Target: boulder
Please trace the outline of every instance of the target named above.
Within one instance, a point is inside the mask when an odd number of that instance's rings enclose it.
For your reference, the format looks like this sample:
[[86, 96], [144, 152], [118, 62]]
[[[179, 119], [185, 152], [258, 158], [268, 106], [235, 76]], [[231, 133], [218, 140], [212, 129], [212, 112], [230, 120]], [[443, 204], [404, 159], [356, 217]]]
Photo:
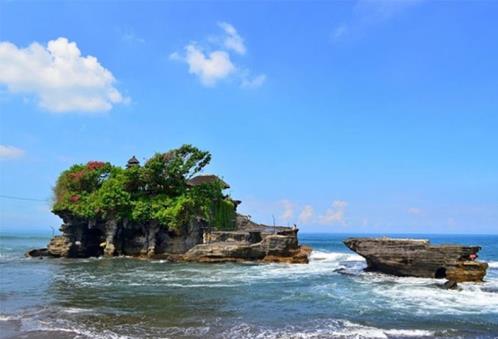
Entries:
[[49, 256], [49, 253], [47, 248], [41, 248], [39, 249], [35, 249], [31, 250], [26, 253], [26, 256], [31, 257], [42, 257]]
[[56, 257], [73, 257], [71, 249], [73, 244], [64, 236], [54, 236], [49, 242], [47, 251], [51, 256]]
[[259, 260], [265, 258], [265, 253], [261, 246], [252, 244], [245, 242], [230, 242], [215, 242], [206, 244], [202, 244], [195, 246], [184, 255], [184, 261], [209, 262], [223, 262], [244, 261]]
[[456, 281], [452, 280], [448, 280], [442, 285], [440, 286], [444, 289], [457, 289], [458, 287], [458, 283]]
[[274, 235], [270, 235], [265, 237], [261, 242], [261, 246], [266, 255], [275, 256], [290, 256], [292, 252], [298, 249], [298, 244], [297, 237], [293, 236], [281, 235], [276, 234]]
[[309, 257], [312, 251], [311, 247], [305, 246], [299, 246], [297, 249], [289, 251], [289, 255], [285, 256], [268, 255], [263, 258], [262, 262], [273, 263], [277, 263], [300, 264], [305, 264], [309, 263]]
[[[264, 238], [255, 244], [250, 241], [238, 241], [230, 240], [215, 242], [210, 242], [195, 246], [191, 249], [183, 256], [183, 260], [187, 261], [206, 262], [231, 262], [256, 261], [282, 263], [308, 263], [311, 248], [298, 245], [297, 237], [293, 236], [273, 234], [263, 234]], [[224, 239], [233, 239], [237, 237], [248, 239], [252, 239], [248, 233], [245, 237], [241, 237], [240, 232], [236, 232], [232, 235], [226, 234], [230, 232], [224, 232]]]

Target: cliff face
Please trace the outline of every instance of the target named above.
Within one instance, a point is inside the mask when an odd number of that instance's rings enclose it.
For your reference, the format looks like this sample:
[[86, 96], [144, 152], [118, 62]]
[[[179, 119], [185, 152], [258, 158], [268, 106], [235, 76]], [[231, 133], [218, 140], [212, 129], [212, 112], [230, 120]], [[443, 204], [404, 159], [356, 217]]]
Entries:
[[121, 255], [138, 257], [161, 258], [177, 261], [220, 262], [260, 261], [269, 262], [307, 263], [311, 249], [299, 245], [297, 236], [298, 230], [294, 228], [282, 227], [271, 227], [254, 223], [244, 216], [238, 215], [236, 221], [236, 231], [215, 231], [201, 219], [197, 219], [186, 225], [179, 231], [169, 231], [155, 223], [141, 224], [128, 223], [111, 220], [104, 222], [91, 222], [66, 215], [61, 229], [62, 235], [53, 237], [46, 250], [42, 249], [33, 251], [27, 254], [32, 256], [45, 255], [55, 257], [82, 258], [100, 256], [117, 256]]
[[117, 221], [112, 219], [104, 222], [94, 222], [65, 215], [63, 217], [64, 222], [60, 229], [63, 235], [52, 238], [48, 246], [48, 254], [57, 257], [65, 257], [80, 258], [105, 255], [110, 256], [120, 255], [153, 257], [155, 254], [167, 252], [173, 254], [185, 253], [189, 249], [202, 241], [202, 230], [205, 225], [201, 220], [194, 221], [182, 228], [181, 232], [169, 232], [163, 227], [154, 222], [139, 224]]
[[431, 245], [428, 240], [405, 239], [377, 238], [349, 238], [343, 242], [349, 248], [365, 258], [368, 266], [366, 270], [376, 271], [399, 276], [408, 276], [432, 278], [445, 278], [456, 282], [471, 281], [483, 281], [488, 265], [474, 260], [481, 247], [475, 246], [445, 245]]

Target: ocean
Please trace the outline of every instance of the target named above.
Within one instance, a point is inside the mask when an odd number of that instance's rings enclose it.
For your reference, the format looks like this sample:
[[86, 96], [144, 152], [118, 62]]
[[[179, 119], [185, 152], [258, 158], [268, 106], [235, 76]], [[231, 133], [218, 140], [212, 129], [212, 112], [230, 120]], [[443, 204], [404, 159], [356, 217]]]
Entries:
[[302, 234], [299, 241], [314, 248], [309, 265], [265, 264], [186, 264], [124, 258], [58, 259], [25, 258], [24, 254], [28, 249], [46, 246], [50, 237], [0, 235], [0, 338], [302, 338], [422, 338], [426, 337], [459, 338], [498, 338], [498, 235], [402, 235], [402, 237], [426, 238], [435, 243], [476, 244], [482, 246], [480, 260], [488, 262], [490, 266], [484, 283], [462, 283], [459, 290], [444, 290], [438, 287], [444, 280], [395, 277], [377, 273], [364, 273], [365, 261], [342, 244], [347, 234]]

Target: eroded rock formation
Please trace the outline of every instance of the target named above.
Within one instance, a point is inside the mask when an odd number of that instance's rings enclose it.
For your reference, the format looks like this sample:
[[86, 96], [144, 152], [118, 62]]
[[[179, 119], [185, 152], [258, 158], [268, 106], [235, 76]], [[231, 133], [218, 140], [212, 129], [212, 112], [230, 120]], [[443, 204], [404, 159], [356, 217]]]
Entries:
[[49, 243], [47, 249], [39, 249], [28, 252], [28, 256], [43, 256], [77, 258], [83, 258], [97, 256], [129, 256], [168, 259], [173, 261], [218, 262], [235, 262], [250, 261], [296, 263], [307, 263], [311, 249], [298, 244], [298, 228], [282, 227], [272, 227], [254, 223], [248, 217], [238, 214], [236, 221], [236, 231], [216, 231], [209, 227], [204, 220], [198, 219], [183, 227], [181, 232], [170, 231], [154, 223], [146, 224], [135, 224], [108, 220], [104, 222], [90, 222], [67, 215], [63, 217], [64, 222], [61, 227], [62, 235], [54, 236]]
[[60, 229], [62, 235], [53, 238], [47, 248], [30, 251], [26, 255], [78, 258], [101, 256], [128, 256], [209, 262], [255, 260], [285, 262], [307, 262], [310, 250], [299, 246], [296, 227], [270, 227], [252, 222], [249, 217], [237, 214], [237, 207], [241, 202], [223, 191], [231, 187], [217, 175], [200, 173], [211, 160], [211, 154], [188, 144], [163, 153], [156, 153], [143, 164], [134, 156], [128, 160], [125, 168], [100, 161], [90, 161], [85, 164], [75, 164], [60, 174], [54, 188], [54, 203], [51, 210], [64, 221]]
[[367, 270], [381, 272], [398, 276], [407, 276], [433, 278], [444, 278], [455, 282], [476, 281], [482, 281], [486, 273], [487, 263], [475, 261], [480, 246], [444, 245], [432, 245], [428, 240], [408, 239], [376, 238], [349, 238], [343, 242], [349, 248], [365, 258], [367, 262]]

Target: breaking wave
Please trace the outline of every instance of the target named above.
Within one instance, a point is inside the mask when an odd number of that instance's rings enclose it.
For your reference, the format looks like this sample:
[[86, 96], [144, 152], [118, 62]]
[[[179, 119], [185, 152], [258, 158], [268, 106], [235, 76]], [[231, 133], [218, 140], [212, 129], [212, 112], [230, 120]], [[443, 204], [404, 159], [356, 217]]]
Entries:
[[488, 267], [492, 269], [498, 269], [498, 261], [492, 261], [488, 262]]
[[329, 319], [309, 321], [301, 325], [289, 325], [279, 328], [256, 325], [243, 322], [220, 327], [224, 322], [222, 318], [215, 319], [212, 323], [201, 326], [179, 327], [175, 326], [167, 327], [161, 327], [134, 325], [121, 325], [108, 329], [103, 330], [74, 321], [58, 319], [39, 319], [36, 314], [27, 314], [23, 316], [0, 316], [0, 324], [5, 323], [15, 328], [25, 337], [33, 337], [42, 336], [58, 337], [58, 335], [73, 335], [77, 338], [95, 338], [128, 339], [141, 338], [145, 332], [147, 336], [162, 337], [176, 337], [233, 338], [336, 338], [419, 338], [447, 334], [447, 330], [437, 332], [423, 329], [404, 329], [382, 328], [355, 323], [347, 320]]
[[306, 323], [306, 326], [294, 326], [290, 325], [280, 329], [275, 329], [258, 326], [254, 326], [244, 323], [234, 326], [221, 333], [220, 338], [294, 338], [389, 338], [432, 337], [437, 334], [433, 331], [416, 329], [385, 329], [362, 325], [344, 320], [329, 320], [327, 321], [318, 321]]

